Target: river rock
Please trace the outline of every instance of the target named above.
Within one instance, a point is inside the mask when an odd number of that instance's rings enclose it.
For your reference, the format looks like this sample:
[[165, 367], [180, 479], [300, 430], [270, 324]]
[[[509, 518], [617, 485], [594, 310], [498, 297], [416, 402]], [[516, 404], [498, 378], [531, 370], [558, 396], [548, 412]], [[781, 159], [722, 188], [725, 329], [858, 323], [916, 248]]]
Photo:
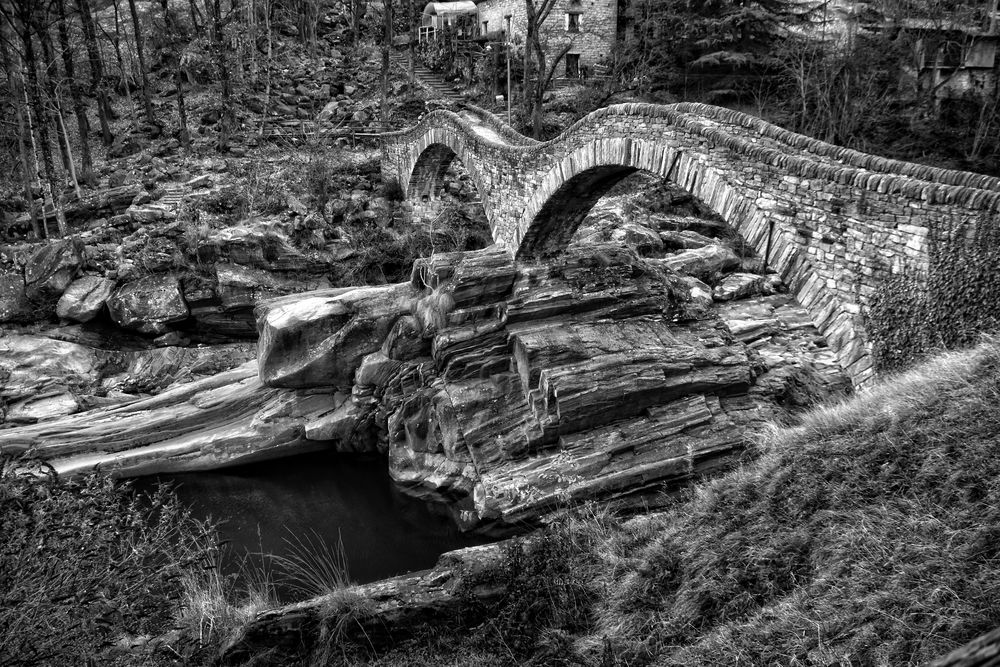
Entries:
[[96, 276], [86, 276], [73, 282], [62, 295], [57, 303], [56, 312], [59, 318], [80, 322], [88, 322], [98, 315], [111, 295], [114, 285], [114, 281]]
[[148, 275], [120, 286], [114, 292], [107, 302], [113, 320], [120, 326], [138, 331], [146, 334], [161, 335], [168, 331], [168, 324], [185, 320], [189, 314], [188, 307], [183, 298], [179, 282], [175, 276], [168, 274]]
[[250, 363], [205, 379], [176, 386], [158, 395], [107, 408], [100, 408], [29, 426], [0, 431], [0, 453], [13, 453], [33, 449], [50, 463], [59, 475], [81, 475], [98, 469], [120, 476], [144, 475], [167, 471], [202, 470], [323, 449], [328, 444], [304, 439], [302, 424], [331, 409], [333, 396], [326, 393], [302, 394], [263, 387], [257, 377], [256, 363]]
[[17, 321], [25, 317], [30, 313], [31, 309], [25, 290], [23, 277], [18, 273], [2, 273], [0, 277], [0, 322], [8, 322]]
[[243, 308], [252, 308], [262, 301], [289, 294], [305, 291], [329, 288], [329, 282], [324, 276], [313, 279], [304, 279], [300, 277], [290, 277], [270, 271], [228, 263], [221, 263], [216, 266], [217, 283], [216, 290], [222, 308], [228, 310]]
[[664, 244], [660, 236], [656, 231], [635, 222], [627, 222], [610, 233], [611, 240], [634, 248], [642, 254], [648, 254], [663, 251]]
[[76, 395], [96, 386], [109, 356], [85, 346], [32, 335], [6, 334], [0, 337], [0, 405], [8, 405], [6, 420], [14, 422], [33, 422], [74, 412], [80, 407]]
[[53, 301], [61, 296], [81, 267], [83, 244], [69, 238], [58, 241], [46, 243], [35, 249], [24, 262], [24, 276], [25, 290], [28, 298], [34, 301]]
[[690, 276], [686, 276], [682, 278], [689, 289], [689, 294], [688, 301], [691, 314], [697, 317], [705, 316], [713, 304], [713, 291], [708, 285], [694, 277]]
[[765, 280], [764, 276], [751, 273], [734, 273], [725, 277], [712, 291], [712, 297], [717, 301], [728, 301], [742, 298], [761, 293]]
[[261, 380], [271, 386], [302, 388], [324, 386], [349, 390], [353, 382], [354, 374], [364, 356], [379, 349], [397, 320], [408, 313], [416, 290], [408, 283], [387, 286], [322, 290], [302, 296], [283, 297], [260, 305], [257, 312], [259, 338], [259, 366]]
[[434, 568], [367, 584], [352, 585], [333, 593], [258, 613], [222, 650], [220, 663], [226, 665], [241, 665], [266, 651], [271, 659], [290, 664], [313, 664], [310, 654], [320, 647], [321, 628], [331, 624], [342, 625], [345, 633], [341, 641], [356, 641], [374, 651], [429, 627], [428, 623], [447, 625], [459, 623], [472, 625], [505, 591], [485, 574], [501, 567], [505, 553], [505, 542], [455, 550], [442, 554]]
[[700, 248], [715, 244], [718, 241], [691, 230], [666, 230], [658, 232], [664, 248], [671, 250], [676, 250]]
[[9, 424], [27, 423], [32, 424], [43, 420], [76, 413], [80, 406], [76, 397], [68, 391], [54, 391], [39, 394], [14, 402], [7, 406], [5, 421]]
[[679, 274], [693, 276], [702, 280], [710, 280], [716, 275], [739, 266], [739, 258], [730, 248], [717, 244], [697, 248], [685, 249], [656, 261], [661, 265]]

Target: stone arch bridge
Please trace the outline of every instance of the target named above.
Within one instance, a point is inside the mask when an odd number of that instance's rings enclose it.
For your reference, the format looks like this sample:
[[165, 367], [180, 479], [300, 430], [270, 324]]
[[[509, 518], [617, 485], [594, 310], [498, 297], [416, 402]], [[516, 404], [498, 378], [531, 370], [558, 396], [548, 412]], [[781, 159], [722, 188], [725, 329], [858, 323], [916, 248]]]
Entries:
[[462, 161], [479, 192], [496, 242], [521, 259], [556, 254], [567, 244], [593, 204], [619, 180], [640, 169], [668, 178], [706, 203], [741, 234], [783, 279], [806, 308], [856, 385], [864, 384], [873, 374], [870, 346], [864, 336], [864, 310], [882, 283], [892, 275], [927, 275], [929, 232], [939, 225], [958, 230], [1000, 210], [1000, 179], [887, 159], [835, 146], [784, 130], [751, 115], [708, 105], [688, 103], [672, 105], [621, 104], [591, 112], [553, 140], [540, 142], [524, 137], [491, 114], [474, 108], [458, 113], [440, 110], [428, 114], [412, 129], [383, 135], [383, 177], [397, 180], [409, 199], [433, 199], [452, 160]]

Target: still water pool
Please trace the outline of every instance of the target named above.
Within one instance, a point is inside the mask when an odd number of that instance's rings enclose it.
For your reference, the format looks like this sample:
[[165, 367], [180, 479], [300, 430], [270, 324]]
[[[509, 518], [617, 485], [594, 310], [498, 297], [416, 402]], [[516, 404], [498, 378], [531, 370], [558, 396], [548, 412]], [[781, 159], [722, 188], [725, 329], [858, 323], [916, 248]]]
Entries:
[[149, 490], [158, 482], [172, 483], [180, 500], [199, 518], [211, 518], [219, 523], [220, 538], [229, 544], [222, 567], [226, 573], [237, 573], [242, 561], [261, 564], [260, 554], [292, 555], [294, 541], [334, 544], [342, 540], [351, 580], [359, 584], [433, 566], [439, 555], [449, 550], [486, 542], [487, 538], [461, 533], [440, 509], [405, 496], [393, 487], [383, 459], [316, 453], [214, 471], [160, 475], [136, 479], [137, 491]]

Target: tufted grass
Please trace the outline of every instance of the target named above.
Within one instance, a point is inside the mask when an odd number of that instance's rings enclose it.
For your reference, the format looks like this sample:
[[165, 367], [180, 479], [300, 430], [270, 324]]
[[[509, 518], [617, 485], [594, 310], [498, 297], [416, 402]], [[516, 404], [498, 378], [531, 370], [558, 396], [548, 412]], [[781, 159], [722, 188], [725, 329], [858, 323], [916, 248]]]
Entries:
[[[521, 591], [530, 604], [498, 606], [481, 626], [414, 639], [375, 658], [375, 664], [806, 665], [921, 665], [1000, 625], [1000, 340], [988, 339], [975, 349], [942, 355], [854, 397], [810, 412], [794, 428], [770, 427], [757, 436], [757, 457], [737, 471], [698, 486], [668, 511], [621, 521], [595, 510], [572, 513], [539, 537], [548, 565], [505, 570], [508, 590]], [[531, 631], [517, 631], [517, 622], [533, 623]]]

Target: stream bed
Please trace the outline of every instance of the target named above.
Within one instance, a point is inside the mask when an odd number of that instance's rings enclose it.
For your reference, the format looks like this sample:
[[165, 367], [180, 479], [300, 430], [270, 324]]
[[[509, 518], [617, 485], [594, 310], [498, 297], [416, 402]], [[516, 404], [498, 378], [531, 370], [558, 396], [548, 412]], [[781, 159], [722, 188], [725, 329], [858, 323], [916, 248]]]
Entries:
[[[190, 508], [195, 517], [217, 521], [220, 539], [228, 544], [222, 564], [223, 573], [237, 575], [238, 579], [259, 572], [263, 553], [287, 557], [295, 555], [295, 544], [342, 543], [351, 582], [365, 583], [433, 566], [440, 553], [489, 541], [487, 537], [461, 533], [442, 509], [405, 496], [392, 486], [384, 458], [317, 453], [199, 473], [163, 474], [134, 480], [137, 491], [151, 490], [157, 482], [172, 483], [179, 500]], [[279, 598], [293, 597], [288, 587], [276, 576]], [[241, 572], [241, 563], [248, 561], [251, 573]]]

